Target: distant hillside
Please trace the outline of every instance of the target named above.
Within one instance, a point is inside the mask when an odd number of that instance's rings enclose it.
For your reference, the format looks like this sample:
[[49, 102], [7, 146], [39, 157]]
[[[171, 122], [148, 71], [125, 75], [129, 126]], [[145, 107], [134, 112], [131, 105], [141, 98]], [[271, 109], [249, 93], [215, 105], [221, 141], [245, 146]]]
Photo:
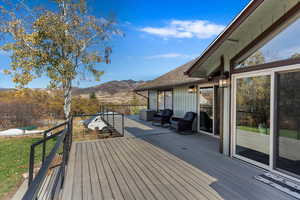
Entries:
[[81, 94], [79, 95], [85, 94], [89, 94], [93, 92], [97, 93], [98, 94], [113, 94], [123, 92], [128, 92], [133, 90], [138, 86], [146, 82], [142, 81], [126, 80], [121, 80], [123, 81], [110, 81], [96, 86], [85, 88], [74, 88], [73, 90], [73, 94], [76, 95]]
[[[142, 97], [132, 91], [140, 85], [145, 83], [145, 81], [123, 80], [121, 81], [110, 81], [96, 86], [84, 88], [73, 87], [72, 94], [75, 96], [80, 96], [84, 98], [89, 98], [91, 93], [95, 93], [96, 96], [99, 101], [102, 102], [110, 104], [146, 104], [146, 98]], [[48, 92], [49, 94], [54, 91], [49, 89], [43, 88], [34, 88], [34, 90], [42, 90]], [[0, 91], [10, 90], [14, 90], [12, 89], [4, 88], [0, 88]], [[147, 94], [145, 91], [143, 94], [145, 97]]]
[[73, 88], [73, 95], [88, 98], [91, 93], [95, 93], [97, 98], [102, 102], [108, 103], [121, 104], [129, 104], [133, 102], [141, 104], [146, 104], [146, 99], [136, 94], [132, 91], [140, 85], [145, 83], [145, 81], [123, 80], [121, 81], [110, 81], [96, 86], [85, 88]]

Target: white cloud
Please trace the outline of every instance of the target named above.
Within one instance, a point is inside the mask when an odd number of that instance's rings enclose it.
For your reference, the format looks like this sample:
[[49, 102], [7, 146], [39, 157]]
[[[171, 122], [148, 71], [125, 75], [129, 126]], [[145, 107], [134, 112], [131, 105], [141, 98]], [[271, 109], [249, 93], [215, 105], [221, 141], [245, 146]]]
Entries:
[[162, 59], [175, 58], [189, 58], [193, 57], [190, 55], [175, 53], [168, 53], [166, 54], [160, 54], [151, 56], [147, 56], [146, 59], [159, 59], [164, 58]]
[[191, 38], [195, 37], [201, 39], [205, 39], [219, 34], [225, 27], [225, 26], [217, 24], [204, 20], [171, 20], [166, 26], [162, 27], [145, 27], [139, 30], [150, 34], [151, 34], [160, 36], [166, 38]]
[[5, 50], [0, 50], [0, 55], [5, 56], [11, 56], [13, 54], [11, 52], [3, 51]]

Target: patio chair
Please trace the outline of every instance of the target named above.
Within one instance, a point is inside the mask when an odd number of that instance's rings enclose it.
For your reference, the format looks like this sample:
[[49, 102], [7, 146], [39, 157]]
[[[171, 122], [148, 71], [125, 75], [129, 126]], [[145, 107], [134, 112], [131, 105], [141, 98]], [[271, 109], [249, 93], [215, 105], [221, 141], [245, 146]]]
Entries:
[[192, 131], [193, 127], [193, 122], [196, 117], [196, 113], [192, 112], [187, 112], [184, 116], [183, 118], [178, 118], [174, 117], [170, 120], [171, 124], [171, 128], [174, 128], [177, 132], [188, 131]]
[[212, 120], [206, 112], [200, 112], [200, 130], [206, 131], [208, 132], [212, 132], [213, 125], [213, 121]]
[[154, 125], [158, 123], [159, 124], [162, 126], [165, 124], [170, 124], [170, 118], [172, 117], [173, 113], [174, 112], [170, 109], [166, 109], [154, 115], [153, 119], [152, 120], [152, 125]]

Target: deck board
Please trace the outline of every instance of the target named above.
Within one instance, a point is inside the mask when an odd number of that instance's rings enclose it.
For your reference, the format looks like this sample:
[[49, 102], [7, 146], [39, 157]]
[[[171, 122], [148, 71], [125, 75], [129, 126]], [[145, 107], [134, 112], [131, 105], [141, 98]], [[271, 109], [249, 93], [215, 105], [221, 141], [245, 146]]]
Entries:
[[75, 166], [68, 166], [67, 177], [65, 183], [66, 187], [63, 191], [63, 199], [105, 199], [115, 199], [134, 200], [147, 199], [152, 200], [175, 199], [179, 200], [190, 199], [207, 199], [211, 200], [216, 199], [222, 199], [217, 192], [212, 189], [210, 185], [215, 180], [204, 173], [172, 155], [140, 139], [131, 137], [127, 138], [125, 137], [98, 141], [74, 143], [69, 164]]

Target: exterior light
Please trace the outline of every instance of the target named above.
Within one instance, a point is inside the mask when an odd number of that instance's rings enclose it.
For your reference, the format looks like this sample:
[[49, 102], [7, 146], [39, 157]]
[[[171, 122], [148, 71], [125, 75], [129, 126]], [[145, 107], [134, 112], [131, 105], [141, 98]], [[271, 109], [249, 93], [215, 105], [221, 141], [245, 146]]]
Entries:
[[193, 84], [193, 86], [189, 86], [188, 91], [188, 93], [195, 93], [196, 92], [196, 88]]
[[219, 87], [221, 88], [225, 88], [229, 86], [230, 84], [229, 76], [229, 72], [227, 70], [226, 73], [225, 71], [219, 80]]
[[225, 88], [229, 86], [229, 79], [220, 79], [219, 82], [219, 87], [221, 88]]

